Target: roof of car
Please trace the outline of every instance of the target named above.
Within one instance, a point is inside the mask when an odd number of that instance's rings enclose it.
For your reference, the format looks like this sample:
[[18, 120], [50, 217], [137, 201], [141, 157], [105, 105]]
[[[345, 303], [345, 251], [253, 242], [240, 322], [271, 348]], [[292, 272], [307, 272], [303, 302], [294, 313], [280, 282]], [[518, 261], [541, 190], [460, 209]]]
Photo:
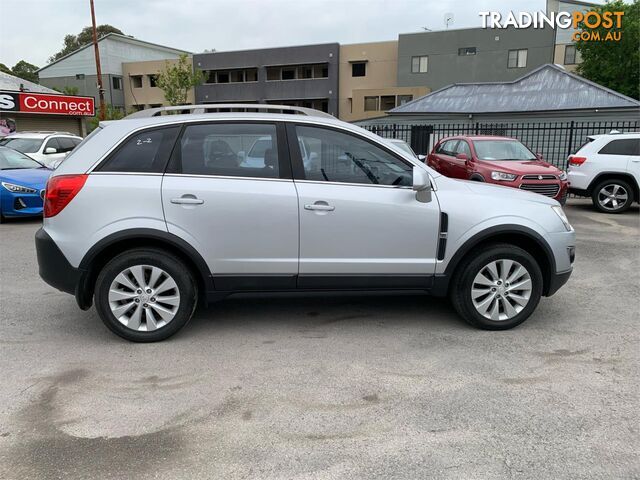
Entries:
[[40, 131], [30, 132], [14, 132], [3, 138], [22, 138], [43, 139], [52, 136], [63, 136], [81, 138], [77, 135], [73, 134], [69, 132], [57, 132], [53, 131], [47, 132]]
[[504, 136], [479, 135], [455, 135], [453, 136], [445, 137], [439, 140], [441, 142], [447, 140], [461, 139], [463, 138], [471, 140], [505, 140], [503, 141], [512, 140], [518, 140], [513, 138]]

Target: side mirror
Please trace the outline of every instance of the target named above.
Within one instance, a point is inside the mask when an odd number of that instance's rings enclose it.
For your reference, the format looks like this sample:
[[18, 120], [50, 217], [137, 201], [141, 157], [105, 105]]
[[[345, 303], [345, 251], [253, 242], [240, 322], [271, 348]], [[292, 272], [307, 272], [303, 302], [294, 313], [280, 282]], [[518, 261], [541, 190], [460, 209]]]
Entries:
[[419, 202], [426, 203], [431, 202], [431, 186], [430, 179], [428, 173], [419, 167], [413, 167], [413, 184], [412, 188], [416, 193], [416, 198]]
[[537, 153], [534, 155], [538, 158], [536, 159], [543, 161], [544, 159], [543, 155], [541, 153]]
[[424, 163], [425, 161], [426, 163], [427, 156], [422, 154], [418, 154], [417, 156], [418, 160], [419, 160]]
[[53, 147], [46, 147], [44, 151], [44, 154], [53, 154], [57, 153], [57, 149]]

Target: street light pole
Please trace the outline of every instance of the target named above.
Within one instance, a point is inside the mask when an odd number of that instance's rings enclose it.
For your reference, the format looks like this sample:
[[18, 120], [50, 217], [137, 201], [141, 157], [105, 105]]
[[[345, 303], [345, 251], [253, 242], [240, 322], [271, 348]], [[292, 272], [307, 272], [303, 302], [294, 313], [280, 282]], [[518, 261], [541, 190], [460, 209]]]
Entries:
[[90, 5], [92, 21], [92, 25], [93, 41], [95, 57], [97, 75], [97, 79], [99, 98], [99, 120], [105, 120], [105, 110], [104, 91], [102, 80], [99, 51], [97, 35], [95, 15], [94, 8], [94, 4], [93, 0], [90, 0]]

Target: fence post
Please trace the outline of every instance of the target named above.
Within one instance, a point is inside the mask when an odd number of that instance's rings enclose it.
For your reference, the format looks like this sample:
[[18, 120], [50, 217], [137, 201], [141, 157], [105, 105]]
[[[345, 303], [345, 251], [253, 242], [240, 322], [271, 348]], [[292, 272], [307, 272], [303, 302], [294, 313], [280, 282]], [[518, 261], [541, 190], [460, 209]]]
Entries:
[[478, 135], [479, 133], [479, 124], [476, 120], [475, 125], [475, 135]]
[[[573, 140], [574, 122], [572, 119], [570, 126], [569, 135], [568, 146], [567, 157], [572, 154], [573, 147], [572, 149]], [[566, 161], [565, 159], [565, 163], [566, 165]]]

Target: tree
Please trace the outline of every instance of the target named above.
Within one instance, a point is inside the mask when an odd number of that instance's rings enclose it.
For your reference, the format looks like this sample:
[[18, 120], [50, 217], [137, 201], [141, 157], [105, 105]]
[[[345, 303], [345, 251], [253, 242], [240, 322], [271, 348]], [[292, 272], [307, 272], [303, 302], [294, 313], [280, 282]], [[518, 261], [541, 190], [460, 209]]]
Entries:
[[0, 72], [6, 73], [12, 75], [13, 75], [13, 73], [11, 69], [4, 64], [2, 63], [0, 63]]
[[[85, 45], [90, 44], [93, 40], [92, 26], [86, 26], [80, 33], [76, 35], [69, 34], [64, 37], [64, 44], [63, 48], [48, 59], [48, 62], [51, 63], [68, 54], [80, 48]], [[125, 34], [117, 28], [107, 24], [96, 26], [97, 37], [100, 38], [110, 33], [115, 33], [123, 35]]]
[[176, 63], [165, 62], [165, 70], [158, 72], [156, 85], [164, 91], [165, 98], [170, 105], [182, 105], [186, 104], [189, 91], [202, 82], [203, 78], [202, 72], [198, 70], [194, 70], [186, 54], [182, 54]]
[[[125, 117], [125, 112], [123, 109], [115, 107], [110, 104], [105, 104], [105, 116], [104, 120], [119, 120]], [[89, 128], [92, 132], [98, 125], [101, 120], [100, 120], [97, 115], [88, 120]]]
[[584, 77], [601, 85], [636, 99], [640, 99], [640, 51], [638, 47], [640, 43], [640, 3], [636, 0], [631, 3], [625, 3], [621, 0], [617, 0], [591, 9], [599, 13], [610, 12], [624, 12], [620, 29], [609, 29], [601, 26], [596, 28], [589, 28], [581, 23], [578, 28], [579, 35], [584, 32], [585, 37], [592, 32], [599, 32], [601, 39], [605, 39], [610, 31], [620, 32], [620, 40], [578, 40], [575, 45], [582, 57], [582, 63], [578, 65], [577, 72]]
[[26, 80], [36, 83], [39, 81], [37, 71], [40, 68], [23, 60], [20, 60], [12, 69], [13, 75]]

